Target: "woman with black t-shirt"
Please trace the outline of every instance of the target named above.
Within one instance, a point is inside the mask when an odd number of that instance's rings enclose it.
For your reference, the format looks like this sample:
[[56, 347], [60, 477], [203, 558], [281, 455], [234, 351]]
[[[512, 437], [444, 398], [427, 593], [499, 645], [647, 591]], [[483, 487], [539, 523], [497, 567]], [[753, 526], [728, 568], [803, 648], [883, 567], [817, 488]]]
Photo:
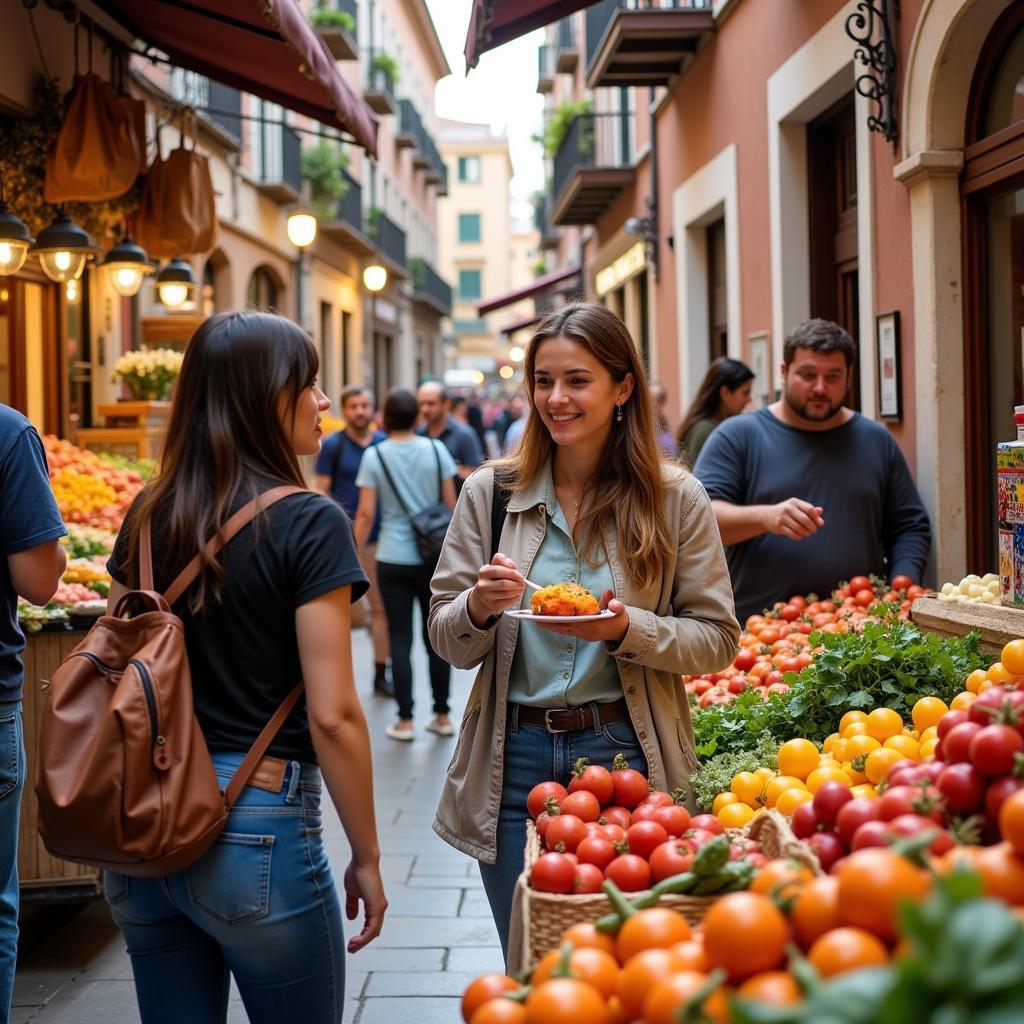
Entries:
[[[347, 917], [355, 919], [360, 899], [365, 905], [365, 926], [348, 944], [349, 953], [361, 949], [379, 933], [386, 905], [380, 873], [368, 731], [354, 685], [350, 641], [350, 606], [367, 588], [345, 514], [333, 501], [310, 491], [286, 496], [253, 520], [222, 550], [174, 607], [184, 622], [197, 718], [224, 787], [253, 742], [301, 677], [306, 694], [287, 719], [235, 806], [217, 843], [188, 869], [155, 880], [105, 873], [105, 893], [128, 946], [143, 1024], [211, 1024], [225, 1020], [231, 971], [253, 1024], [300, 1020], [305, 1024], [337, 1024], [344, 1007], [344, 943], [339, 900], [322, 840], [321, 773], [348, 837], [353, 855], [344, 877]], [[199, 328], [188, 345], [168, 428], [159, 477], [144, 490], [130, 510], [108, 567], [113, 578], [108, 608], [113, 609], [126, 589], [137, 585], [141, 523], [152, 518], [155, 586], [162, 591], [202, 546], [248, 499], [275, 486], [305, 486], [297, 456], [316, 454], [321, 444], [320, 415], [330, 404], [317, 384], [318, 356], [307, 335], [284, 318], [257, 312], [214, 315]]]

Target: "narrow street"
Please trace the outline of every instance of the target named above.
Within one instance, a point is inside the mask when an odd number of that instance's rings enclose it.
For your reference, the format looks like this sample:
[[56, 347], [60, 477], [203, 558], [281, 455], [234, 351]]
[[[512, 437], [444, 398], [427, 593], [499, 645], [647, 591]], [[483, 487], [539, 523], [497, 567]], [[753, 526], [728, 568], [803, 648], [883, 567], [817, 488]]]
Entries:
[[[486, 971], [503, 969], [500, 950], [475, 863], [444, 844], [430, 828], [441, 782], [455, 743], [421, 731], [412, 745], [388, 740], [383, 733], [393, 714], [393, 703], [372, 696], [368, 669], [371, 659], [367, 632], [361, 629], [354, 634], [355, 664], [373, 741], [378, 820], [383, 856], [383, 870], [390, 906], [382, 934], [370, 947], [347, 959], [345, 1024], [389, 1024], [414, 1021], [418, 1024], [452, 1024], [459, 1020], [459, 998], [470, 979]], [[138, 1021], [129, 960], [104, 903], [100, 901], [61, 924], [52, 912], [28, 914], [10, 1024], [127, 1024]], [[328, 803], [324, 817], [328, 851], [338, 880], [348, 860], [348, 846], [339, 822]], [[421, 649], [416, 659], [417, 719], [425, 722], [430, 712], [425, 656]], [[472, 681], [471, 672], [453, 672], [453, 715], [458, 721]], [[229, 1024], [243, 1024], [249, 1019], [235, 991], [228, 1015]]]

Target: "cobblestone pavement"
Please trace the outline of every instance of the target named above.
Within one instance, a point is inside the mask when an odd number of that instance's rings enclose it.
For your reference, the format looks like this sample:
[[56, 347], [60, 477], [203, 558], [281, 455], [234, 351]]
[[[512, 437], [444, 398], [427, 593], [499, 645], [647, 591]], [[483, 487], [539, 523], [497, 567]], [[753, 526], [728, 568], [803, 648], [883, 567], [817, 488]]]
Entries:
[[[474, 861], [448, 847], [430, 829], [439, 788], [455, 742], [423, 731], [431, 712], [425, 655], [419, 655], [415, 668], [418, 731], [415, 743], [399, 744], [383, 736], [394, 714], [394, 702], [372, 697], [370, 645], [365, 630], [354, 633], [356, 675], [372, 735], [378, 819], [389, 908], [381, 936], [365, 950], [347, 958], [345, 1024], [458, 1024], [461, 990], [480, 972], [503, 969], [500, 948]], [[127, 954], [102, 900], [72, 918], [55, 924], [56, 911], [28, 918], [13, 1000], [11, 1024], [126, 1024], [139, 1021]], [[325, 807], [325, 837], [337, 880], [350, 854], [339, 822], [328, 800]], [[473, 673], [453, 671], [453, 718], [460, 719]], [[228, 1024], [244, 1024], [248, 1019], [235, 990], [228, 1015]]]

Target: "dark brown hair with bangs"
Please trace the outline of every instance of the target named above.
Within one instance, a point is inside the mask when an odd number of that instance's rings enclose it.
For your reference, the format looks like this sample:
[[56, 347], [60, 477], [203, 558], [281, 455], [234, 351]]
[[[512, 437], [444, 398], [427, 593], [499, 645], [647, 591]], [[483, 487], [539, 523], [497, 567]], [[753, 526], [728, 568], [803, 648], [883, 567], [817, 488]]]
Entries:
[[[187, 346], [166, 432], [159, 476], [142, 492], [131, 513], [125, 571], [136, 584], [141, 527], [146, 518], [154, 517], [161, 529], [161, 562], [174, 573], [180, 570], [210, 538], [219, 535], [239, 497], [255, 493], [254, 478], [305, 487], [302, 471], [279, 412], [283, 398], [287, 422], [292, 422], [300, 394], [314, 383], [319, 369], [318, 353], [307, 334], [287, 318], [259, 311], [212, 315], [197, 329]], [[224, 572], [217, 561], [209, 559], [189, 602], [193, 612], [202, 608], [210, 593], [218, 595]]]

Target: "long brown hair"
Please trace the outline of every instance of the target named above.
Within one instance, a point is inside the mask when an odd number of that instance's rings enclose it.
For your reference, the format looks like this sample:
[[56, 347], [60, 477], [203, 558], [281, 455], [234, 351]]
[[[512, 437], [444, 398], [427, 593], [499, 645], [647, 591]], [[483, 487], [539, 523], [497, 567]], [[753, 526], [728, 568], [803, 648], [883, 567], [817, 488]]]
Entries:
[[[576, 302], [557, 309], [540, 324], [528, 347], [523, 375], [527, 403], [532, 406], [538, 349], [545, 340], [561, 336], [583, 346], [619, 384], [631, 373], [635, 382], [631, 397], [621, 406], [622, 422], [614, 422], [605, 452], [585, 490], [592, 499], [580, 517], [583, 556], [591, 562], [606, 525], [614, 527], [628, 576], [642, 590], [658, 586], [671, 561], [671, 542], [663, 505], [665, 464], [656, 437], [655, 416], [647, 379], [637, 348], [624, 324], [615, 314], [599, 304]], [[515, 490], [530, 485], [543, 470], [557, 448], [539, 414], [529, 414], [521, 440], [512, 454], [496, 463], [496, 470]]]
[[715, 359], [710, 365], [687, 412], [684, 417], [676, 433], [676, 441], [681, 452], [687, 436], [698, 420], [716, 418], [721, 406], [720, 390], [723, 385], [731, 391], [735, 391], [755, 375], [753, 371], [741, 361], [722, 356]]
[[[255, 493], [254, 478], [305, 487], [302, 470], [277, 410], [283, 396], [290, 421], [302, 391], [313, 384], [319, 369], [318, 353], [306, 333], [284, 317], [257, 311], [213, 315], [196, 330], [186, 349], [163, 445], [160, 474], [142, 493], [131, 513], [125, 569], [135, 583], [142, 523], [152, 516], [160, 523], [161, 563], [170, 571], [179, 571], [211, 537], [219, 535], [239, 496]], [[211, 586], [215, 597], [223, 583], [223, 569], [217, 561], [208, 559], [189, 604], [194, 612], [202, 608]]]

